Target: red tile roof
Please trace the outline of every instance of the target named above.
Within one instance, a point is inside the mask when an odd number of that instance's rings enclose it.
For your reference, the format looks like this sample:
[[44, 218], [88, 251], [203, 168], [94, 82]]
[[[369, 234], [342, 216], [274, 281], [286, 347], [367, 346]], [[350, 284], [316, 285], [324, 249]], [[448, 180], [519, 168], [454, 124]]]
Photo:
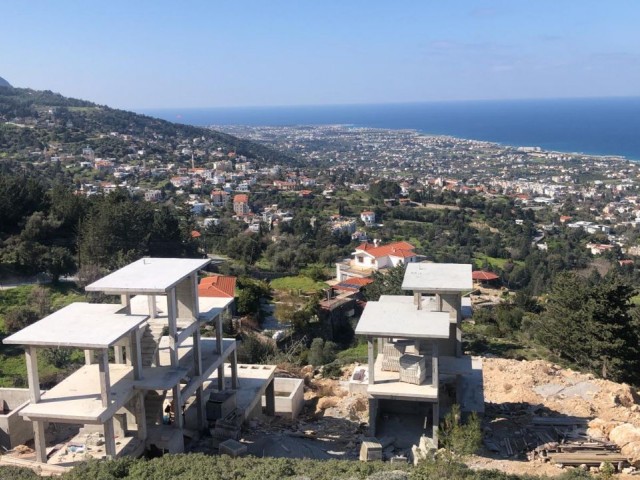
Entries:
[[392, 256], [405, 258], [415, 256], [414, 246], [408, 242], [400, 241], [401, 242], [396, 242], [386, 245], [379, 246], [377, 247], [371, 243], [365, 242], [356, 247], [356, 251], [360, 250], [369, 254], [376, 258], [387, 256]]
[[473, 271], [472, 274], [472, 279], [475, 280], [486, 281], [490, 281], [495, 280], [499, 278], [498, 275], [495, 274], [491, 272], [485, 271]]
[[212, 297], [233, 298], [235, 295], [236, 277], [220, 275], [213, 275], [202, 278], [198, 287], [198, 295], [204, 297]]
[[236, 194], [234, 197], [233, 202], [236, 203], [248, 203], [248, 195], [244, 194]]

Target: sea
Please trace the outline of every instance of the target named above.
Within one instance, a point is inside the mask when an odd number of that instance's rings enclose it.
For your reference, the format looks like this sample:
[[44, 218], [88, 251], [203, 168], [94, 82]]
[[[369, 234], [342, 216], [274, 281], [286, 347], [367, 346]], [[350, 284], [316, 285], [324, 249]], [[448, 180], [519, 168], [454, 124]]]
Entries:
[[623, 156], [630, 160], [640, 161], [640, 97], [622, 98], [608, 98], [436, 102], [358, 105], [211, 108], [198, 108], [144, 109], [137, 112], [171, 121], [200, 126], [225, 125], [272, 126], [321, 125], [335, 124], [388, 129], [411, 129], [425, 134], [442, 135], [494, 142], [504, 145], [533, 147], [562, 152], [577, 152], [594, 155]]

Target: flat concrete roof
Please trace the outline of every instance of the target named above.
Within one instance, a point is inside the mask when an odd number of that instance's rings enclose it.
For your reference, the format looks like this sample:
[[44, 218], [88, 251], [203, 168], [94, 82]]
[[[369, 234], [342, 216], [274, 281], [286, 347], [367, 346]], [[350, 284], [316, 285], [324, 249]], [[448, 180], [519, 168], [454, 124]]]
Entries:
[[438, 397], [438, 385], [432, 384], [430, 366], [428, 372], [427, 379], [421, 385], [417, 385], [400, 381], [398, 372], [393, 372], [382, 370], [383, 355], [378, 355], [374, 365], [374, 376], [375, 384], [367, 384], [367, 393], [377, 398], [390, 399], [396, 399], [414, 401], [437, 401]]
[[443, 292], [459, 292], [473, 289], [472, 272], [472, 264], [423, 263], [409, 263], [406, 269], [402, 286], [402, 290], [411, 290], [436, 293]]
[[209, 263], [209, 259], [152, 258], [143, 258], [118, 270], [87, 286], [84, 290], [116, 294], [125, 293], [136, 294], [159, 294], [164, 293], [191, 274], [200, 270]]
[[4, 344], [13, 344], [39, 346], [68, 347], [74, 347], [92, 349], [108, 348], [114, 344], [149, 318], [145, 315], [127, 315], [119, 312], [123, 307], [117, 304], [93, 304], [78, 302], [67, 306], [4, 339]]
[[[412, 297], [398, 296], [388, 296], [384, 301], [368, 302], [359, 321], [355, 331], [356, 334], [380, 337], [433, 338], [446, 339], [450, 337], [450, 316], [448, 312], [436, 312], [425, 310], [418, 310], [412, 302], [407, 303], [405, 298], [412, 299]], [[398, 297], [398, 301], [393, 301], [394, 297]]]
[[[400, 302], [408, 304], [413, 304], [414, 300], [414, 297], [409, 295], [404, 296], [390, 295], [381, 295], [379, 299], [380, 302]], [[422, 295], [422, 309], [430, 311], [437, 311], [437, 305], [435, 295]], [[471, 298], [467, 296], [461, 298], [461, 302], [462, 318], [470, 318], [473, 312], [472, 307]]]
[[131, 398], [133, 391], [133, 367], [122, 364], [109, 364], [110, 381], [111, 385], [109, 389], [109, 403], [106, 407], [102, 405], [99, 368], [98, 364], [85, 365], [48, 391], [42, 394], [41, 401], [37, 403], [30, 403], [20, 411], [19, 415], [26, 418], [69, 423], [102, 423], [112, 416]]

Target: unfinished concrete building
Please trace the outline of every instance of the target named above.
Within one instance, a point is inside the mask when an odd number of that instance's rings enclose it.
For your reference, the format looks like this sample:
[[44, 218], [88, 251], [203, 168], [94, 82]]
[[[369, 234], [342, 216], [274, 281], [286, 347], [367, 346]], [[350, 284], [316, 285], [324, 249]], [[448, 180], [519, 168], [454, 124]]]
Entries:
[[[235, 339], [223, 339], [221, 314], [233, 298], [198, 298], [198, 272], [210, 262], [198, 259], [143, 258], [87, 286], [86, 291], [120, 296], [121, 304], [74, 303], [4, 339], [5, 343], [25, 346], [29, 386], [30, 403], [20, 410], [19, 415], [32, 423], [37, 462], [69, 465], [90, 455], [98, 458], [141, 454], [145, 449], [153, 447], [172, 453], [183, 452], [185, 438], [195, 437], [211, 424], [209, 397], [214, 403], [224, 396], [228, 408], [224, 412], [236, 426], [261, 407], [261, 396], [265, 396], [267, 413], [274, 413], [274, 366], [238, 365]], [[38, 373], [37, 349], [42, 348], [78, 348], [83, 350], [86, 364], [49, 390], [41, 394]], [[57, 448], [46, 448], [44, 426], [50, 422], [82, 425], [78, 437]], [[97, 431], [103, 439], [103, 446], [91, 444], [86, 438]], [[215, 336], [203, 337], [201, 332], [208, 329]]]
[[471, 265], [461, 264], [413, 263], [407, 265], [401, 289], [413, 292], [413, 296], [384, 295], [377, 301], [368, 302], [356, 328], [356, 334], [366, 337], [368, 342], [368, 367], [355, 370], [352, 382], [363, 386], [369, 398], [371, 435], [396, 435], [399, 431], [408, 436], [430, 436], [436, 446], [438, 441], [438, 427], [441, 415], [452, 403], [459, 403], [463, 412], [482, 412], [484, 407], [482, 388], [482, 361], [462, 354], [461, 324], [462, 320], [462, 296], [472, 290]]

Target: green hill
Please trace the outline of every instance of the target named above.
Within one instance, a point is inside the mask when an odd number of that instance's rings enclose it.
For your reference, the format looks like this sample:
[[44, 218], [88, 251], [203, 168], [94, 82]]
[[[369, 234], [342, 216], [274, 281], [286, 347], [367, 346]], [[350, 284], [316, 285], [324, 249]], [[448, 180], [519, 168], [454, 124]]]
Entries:
[[208, 154], [215, 151], [232, 152], [257, 161], [260, 166], [267, 164], [296, 165], [297, 161], [291, 157], [259, 144], [209, 129], [178, 124], [81, 100], [66, 97], [48, 90], [42, 91], [20, 88], [1, 88], [0, 93], [0, 158], [10, 158], [18, 160], [28, 159], [32, 153], [52, 146], [66, 153], [78, 155], [84, 146], [92, 146], [98, 156], [121, 158], [130, 152], [131, 143], [127, 138], [131, 136], [137, 146], [143, 145], [147, 151], [168, 162], [175, 162], [179, 156], [175, 154], [176, 147], [187, 142], [193, 146], [193, 138], [199, 138], [198, 149]]

